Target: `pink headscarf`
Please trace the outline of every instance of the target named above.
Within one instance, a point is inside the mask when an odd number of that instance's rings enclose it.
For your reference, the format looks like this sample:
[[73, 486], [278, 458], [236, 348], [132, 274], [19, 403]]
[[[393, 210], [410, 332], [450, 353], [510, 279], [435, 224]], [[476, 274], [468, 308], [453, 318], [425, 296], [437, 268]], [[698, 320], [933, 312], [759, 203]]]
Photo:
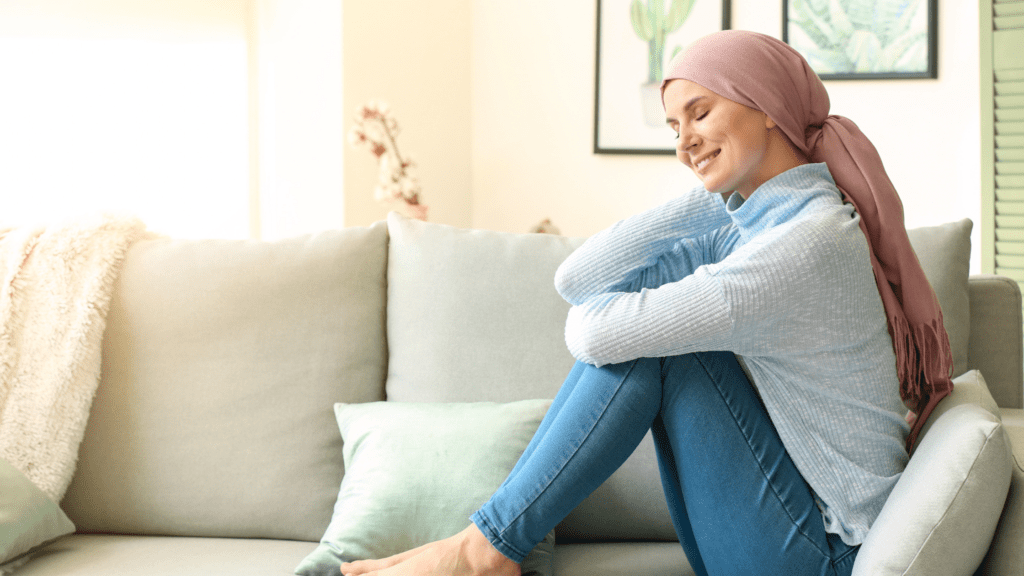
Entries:
[[828, 114], [830, 102], [824, 85], [799, 53], [787, 44], [769, 36], [748, 31], [728, 30], [702, 37], [673, 59], [666, 71], [661, 90], [672, 79], [686, 79], [731, 100], [766, 113], [797, 148], [813, 162], [825, 162], [847, 202], [852, 203], [861, 217], [860, 226], [868, 239], [877, 286], [885, 308], [896, 355], [901, 398], [917, 416], [906, 444], [910, 450], [927, 418], [939, 401], [952, 391], [951, 373], [952, 357], [938, 301], [909, 242], [904, 225], [902, 203], [873, 145], [854, 123], [845, 117]]

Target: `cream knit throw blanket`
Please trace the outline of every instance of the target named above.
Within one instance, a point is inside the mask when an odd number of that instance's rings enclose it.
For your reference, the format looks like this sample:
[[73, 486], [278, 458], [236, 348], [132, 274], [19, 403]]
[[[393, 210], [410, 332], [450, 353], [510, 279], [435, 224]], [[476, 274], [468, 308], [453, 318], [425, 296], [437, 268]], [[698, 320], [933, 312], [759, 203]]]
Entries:
[[15, 466], [56, 502], [60, 502], [70, 482], [99, 377], [102, 337], [114, 283], [130, 245], [144, 233], [144, 225], [137, 219], [103, 218], [48, 227], [0, 229], [0, 456]]

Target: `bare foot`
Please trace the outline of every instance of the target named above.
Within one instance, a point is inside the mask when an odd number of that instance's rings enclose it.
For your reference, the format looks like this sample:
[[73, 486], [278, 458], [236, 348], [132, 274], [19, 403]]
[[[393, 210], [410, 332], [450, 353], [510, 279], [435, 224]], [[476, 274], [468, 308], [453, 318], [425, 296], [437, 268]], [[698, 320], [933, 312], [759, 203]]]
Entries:
[[411, 550], [381, 559], [362, 560], [341, 564], [341, 573], [346, 576], [358, 576], [390, 567], [424, 551], [429, 547], [437, 543], [430, 543]]
[[[496, 550], [475, 525], [471, 524], [465, 530], [451, 537], [413, 550], [402, 554], [378, 561], [364, 561], [378, 563], [372, 564], [354, 563], [342, 565], [341, 572], [346, 575], [385, 576], [520, 576], [520, 565], [506, 557]], [[349, 570], [368, 567], [368, 571], [358, 572]]]

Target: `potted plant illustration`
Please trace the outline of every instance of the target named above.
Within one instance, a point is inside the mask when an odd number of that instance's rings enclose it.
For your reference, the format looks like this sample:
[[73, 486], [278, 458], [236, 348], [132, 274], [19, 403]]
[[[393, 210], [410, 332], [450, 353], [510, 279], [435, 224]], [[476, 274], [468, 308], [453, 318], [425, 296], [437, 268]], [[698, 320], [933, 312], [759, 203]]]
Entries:
[[[664, 0], [633, 0], [630, 6], [630, 17], [634, 31], [639, 38], [648, 43], [648, 81], [641, 86], [641, 100], [646, 124], [655, 127], [664, 126], [664, 115], [661, 103], [660, 86], [663, 76], [663, 67], [665, 63], [665, 53], [666, 37], [680, 28], [689, 16], [695, 0], [672, 0], [666, 13]], [[672, 55], [679, 51], [682, 47], [676, 47]]]

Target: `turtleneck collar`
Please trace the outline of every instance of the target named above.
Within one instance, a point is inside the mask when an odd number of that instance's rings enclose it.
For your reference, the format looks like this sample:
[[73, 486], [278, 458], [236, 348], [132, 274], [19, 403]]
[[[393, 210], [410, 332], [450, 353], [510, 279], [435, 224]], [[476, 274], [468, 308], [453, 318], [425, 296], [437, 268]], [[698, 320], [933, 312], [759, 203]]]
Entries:
[[726, 201], [726, 211], [737, 227], [745, 241], [768, 229], [790, 220], [808, 205], [821, 203], [834, 204], [842, 204], [842, 197], [825, 163], [813, 163], [795, 167], [776, 176], [760, 186], [745, 200], [740, 194], [734, 193]]

